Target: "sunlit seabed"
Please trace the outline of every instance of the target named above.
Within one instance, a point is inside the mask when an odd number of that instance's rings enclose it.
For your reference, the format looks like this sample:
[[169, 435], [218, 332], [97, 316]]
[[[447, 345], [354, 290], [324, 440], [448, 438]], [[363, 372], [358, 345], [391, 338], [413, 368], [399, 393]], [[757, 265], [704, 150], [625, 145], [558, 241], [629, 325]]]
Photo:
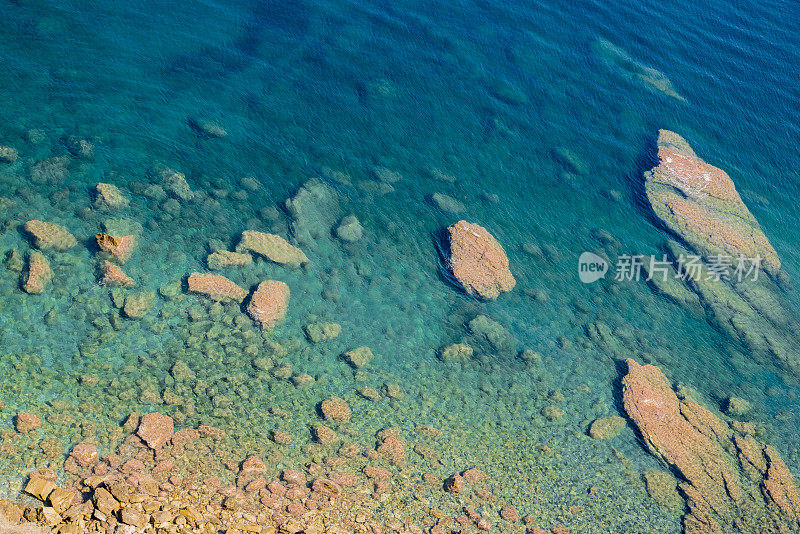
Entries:
[[[659, 254], [665, 237], [641, 202], [639, 180], [658, 127], [684, 134], [701, 157], [727, 170], [778, 252], [791, 279], [799, 280], [796, 220], [798, 95], [792, 75], [799, 44], [781, 5], [744, 13], [718, 2], [696, 17], [684, 17], [684, 5], [667, 4], [645, 11], [637, 4], [460, 4], [442, 11], [425, 3], [388, 4], [251, 2], [236, 7], [208, 3], [166, 9], [134, 3], [87, 9], [78, 2], [9, 4], [0, 46], [7, 65], [0, 80], [0, 143], [20, 150], [17, 163], [0, 165], [0, 193], [15, 203], [2, 212], [1, 252], [31, 248], [17, 224], [35, 217], [65, 225], [80, 239], [77, 248], [51, 257], [54, 285], [41, 297], [22, 293], [17, 272], [0, 272], [0, 330], [3, 424], [10, 428], [13, 414], [60, 399], [78, 406], [76, 418], [116, 427], [129, 412], [181, 411], [182, 426], [204, 423], [230, 428], [243, 447], [269, 456], [268, 432], [278, 425], [295, 436], [280, 465], [302, 464], [316, 402], [334, 393], [352, 404], [354, 436], [367, 440], [385, 426], [429, 425], [452, 432], [439, 463], [425, 465], [443, 475], [479, 463], [504, 483], [503, 499], [552, 523], [573, 503], [588, 509], [563, 521], [579, 528], [602, 520], [608, 531], [629, 532], [638, 524], [668, 533], [679, 530], [679, 515], [661, 509], [633, 480], [642, 470], [660, 467], [628, 428], [611, 443], [588, 439], [585, 428], [596, 417], [620, 413], [618, 362], [586, 337], [585, 326], [600, 320], [616, 331], [630, 357], [658, 364], [674, 381], [696, 388], [710, 405], [720, 407], [731, 394], [753, 403], [748, 418], [761, 425], [795, 474], [799, 474], [796, 380], [768, 362], [756, 362], [701, 318], [655, 294], [642, 282], [579, 283], [575, 264], [581, 251], [605, 249], [605, 254]], [[211, 313], [201, 296], [160, 297], [144, 320], [120, 319], [107, 289], [98, 285], [91, 239], [108, 218], [125, 216], [143, 225], [139, 248], [125, 269], [141, 289], [159, 290], [201, 269], [216, 239], [232, 251], [245, 228], [291, 235], [283, 204], [310, 178], [322, 178], [335, 190], [339, 207], [319, 216], [335, 221], [354, 213], [364, 226], [364, 239], [351, 245], [326, 235], [302, 246], [312, 265], [299, 271], [263, 262], [223, 273], [246, 289], [265, 279], [283, 280], [292, 289], [288, 318], [271, 336], [289, 350], [281, 358], [317, 380], [307, 391], [273, 378], [252, 363], [271, 354], [268, 343], [242, 333], [256, 330], [234, 305]], [[434, 233], [462, 217], [483, 225], [505, 246], [519, 287], [492, 303], [477, 302], [459, 293], [440, 276]], [[465, 364], [441, 362], [438, 349], [470, 336], [465, 323], [483, 313], [507, 329], [515, 341], [504, 350], [474, 342], [482, 354]], [[159, 162], [185, 173], [191, 187], [214, 200], [170, 207], [141, 193]], [[66, 136], [90, 139], [96, 149], [92, 159], [72, 158], [63, 183], [33, 183], [28, 167], [65, 151]], [[132, 205], [118, 214], [93, 211], [91, 189], [100, 180], [123, 187]], [[183, 407], [163, 405], [164, 390], [176, 389], [170, 370], [180, 359], [208, 386], [183, 392]], [[0, 458], [0, 487], [14, 496], [25, 473], [43, 464], [27, 452], [23, 463]], [[343, 333], [332, 342], [310, 344], [302, 327], [317, 320], [339, 322]], [[368, 402], [354, 392], [362, 386], [382, 387], [397, 383], [405, 395], [397, 401]], [[367, 344], [377, 356], [358, 374], [338, 357], [343, 351]], [[228, 132], [220, 139], [199, 136], [187, 119], [213, 120]], [[462, 214], [443, 213], [428, 198], [439, 191], [465, 204]], [[373, 169], [386, 166], [403, 177], [382, 195]], [[526, 347], [541, 353], [542, 363], [530, 365], [517, 356]], [[80, 426], [67, 426], [63, 447], [80, 440]], [[565, 416], [550, 422], [540, 412], [555, 404]], [[276, 421], [268, 407], [299, 414], [289, 421]], [[99, 376], [100, 388], [76, 379], [89, 374]], [[557, 154], [566, 150], [575, 156], [572, 166]], [[455, 178], [454, 183], [437, 179], [436, 169]], [[525, 252], [525, 243], [539, 245], [541, 254]], [[242, 185], [247, 176], [256, 177], [257, 188]]]

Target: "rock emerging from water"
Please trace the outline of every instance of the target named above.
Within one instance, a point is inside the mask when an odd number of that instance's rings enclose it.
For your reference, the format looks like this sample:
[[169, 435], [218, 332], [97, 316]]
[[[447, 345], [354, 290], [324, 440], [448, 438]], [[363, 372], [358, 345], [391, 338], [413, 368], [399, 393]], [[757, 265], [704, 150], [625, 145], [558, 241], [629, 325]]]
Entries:
[[220, 302], [227, 302], [232, 301], [240, 303], [244, 300], [247, 295], [247, 291], [228, 279], [220, 275], [204, 274], [195, 272], [188, 277], [187, 282], [189, 292], [204, 295], [213, 300]]
[[236, 250], [244, 250], [251, 251], [264, 257], [272, 262], [293, 267], [298, 267], [309, 261], [308, 257], [298, 248], [292, 245], [278, 235], [248, 230], [243, 232], [240, 243]]
[[34, 245], [41, 250], [53, 250], [61, 252], [68, 250], [77, 244], [76, 238], [62, 226], [37, 220], [32, 220], [25, 223], [24, 228], [27, 233], [32, 236]]
[[52, 278], [52, 271], [49, 263], [47, 259], [41, 252], [33, 251], [28, 258], [28, 263], [23, 282], [23, 290], [30, 294], [40, 294], [44, 292], [45, 288]]
[[261, 282], [253, 294], [247, 307], [247, 311], [251, 318], [262, 326], [262, 328], [269, 329], [274, 327], [285, 318], [286, 313], [290, 296], [290, 288], [284, 283], [279, 281], [267, 280]]
[[503, 292], [511, 291], [516, 286], [516, 281], [509, 268], [509, 261], [502, 247], [486, 229], [478, 225], [462, 220], [448, 227], [447, 232], [449, 243], [449, 256], [447, 260], [449, 270], [468, 294], [484, 300], [494, 300]]
[[681, 476], [680, 490], [686, 499], [688, 512], [684, 517], [684, 532], [689, 533], [733, 533], [793, 532], [800, 528], [800, 493], [790, 472], [774, 448], [754, 438], [755, 427], [735, 421], [728, 423], [690, 398], [676, 394], [669, 381], [659, 368], [652, 365], [641, 365], [628, 358], [628, 373], [622, 380], [624, 409], [639, 431], [648, 450]]
[[707, 259], [717, 255], [742, 256], [748, 258], [761, 257], [765, 269], [772, 273], [778, 273], [781, 264], [776, 252], [755, 219], [741, 199], [731, 179], [726, 172], [705, 162], [697, 156], [684, 138], [669, 130], [660, 130], [657, 143], [659, 164], [645, 174], [645, 187], [648, 199], [657, 217], [671, 230], [681, 237], [695, 250]]
[[103, 232], [96, 234], [95, 239], [98, 247], [102, 253], [118, 263], [123, 264], [129, 260], [136, 248], [136, 237], [133, 235], [113, 235]]

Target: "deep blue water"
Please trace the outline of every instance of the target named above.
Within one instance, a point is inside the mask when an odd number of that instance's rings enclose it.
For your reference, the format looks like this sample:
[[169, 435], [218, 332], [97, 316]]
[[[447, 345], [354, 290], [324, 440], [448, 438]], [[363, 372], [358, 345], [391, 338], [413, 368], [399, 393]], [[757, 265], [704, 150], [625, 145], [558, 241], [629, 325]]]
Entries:
[[[675, 381], [693, 386], [712, 404], [735, 394], [753, 402], [752, 418], [768, 427], [767, 435], [796, 474], [800, 474], [796, 379], [769, 362], [755, 361], [705, 320], [653, 294], [643, 283], [580, 285], [574, 270], [579, 253], [597, 248], [600, 228], [618, 239], [620, 252], [650, 254], [659, 251], [665, 237], [639, 199], [641, 174], [659, 127], [683, 134], [703, 159], [727, 171], [782, 259], [790, 279], [800, 280], [797, 143], [800, 138], [800, 93], [796, 73], [800, 60], [800, 10], [791, 2], [739, 5], [728, 2], [453, 2], [267, 1], [168, 4], [156, 2], [2, 2], [3, 28], [0, 32], [0, 144], [18, 148], [19, 163], [0, 167], [0, 193], [24, 207], [12, 216], [57, 221], [88, 241], [105, 216], [80, 215], [91, 204], [90, 187], [107, 180], [130, 192], [130, 216], [146, 228], [140, 249], [125, 271], [152, 290], [203, 267], [210, 238], [233, 247], [244, 228], [290, 233], [285, 216], [272, 223], [258, 211], [280, 206], [308, 179], [321, 176], [341, 195], [341, 215], [354, 212], [365, 227], [365, 241], [349, 247], [329, 239], [305, 249], [315, 266], [309, 272], [288, 272], [271, 264], [225, 275], [248, 288], [267, 275], [285, 280], [293, 290], [289, 316], [276, 334], [303, 340], [302, 327], [314, 316], [341, 322], [344, 334], [324, 350], [306, 347], [289, 357], [333, 393], [353, 390], [353, 378], [335, 358], [340, 351], [368, 343], [377, 355], [376, 372], [400, 381], [412, 401], [437, 407], [431, 415], [466, 409], [458, 396], [430, 396], [430, 385], [449, 381], [472, 391], [470, 416], [536, 442], [547, 429], [530, 414], [540, 406], [519, 404], [520, 391], [544, 398], [554, 389], [566, 394], [570, 421], [560, 429], [566, 458], [581, 458], [583, 445], [569, 445], [569, 431], [579, 431], [598, 401], [616, 414], [619, 370], [602, 349], [585, 342], [584, 326], [598, 320], [630, 333], [635, 342], [630, 356], [656, 361]], [[4, 354], [37, 353], [47, 362], [80, 372], [87, 360], [73, 355], [109, 305], [94, 280], [91, 250], [84, 247], [65, 265], [60, 283], [72, 289], [36, 299], [19, 292], [16, 275], [3, 275], [0, 338]], [[462, 217], [487, 227], [506, 248], [519, 288], [491, 303], [478, 303], [459, 294], [440, 277], [432, 234]], [[544, 358], [546, 381], [528, 378], [514, 352], [459, 369], [443, 367], [435, 351], [463, 337], [465, 317], [486, 312]], [[158, 204], [135, 192], [156, 162], [180, 170], [197, 191], [227, 190], [214, 204], [165, 219]], [[94, 159], [73, 162], [65, 184], [31, 184], [27, 177], [30, 164], [64, 152], [63, 136], [90, 138], [96, 147]], [[171, 333], [140, 330], [119, 335], [98, 349], [121, 368], [123, 353], [167, 348]], [[656, 466], [629, 430], [618, 447], [641, 469]], [[377, 165], [403, 175], [390, 194], [378, 195], [369, 188]], [[221, 140], [199, 137], [189, 124], [191, 117], [218, 122], [228, 133]], [[455, 215], [436, 209], [426, 197], [438, 191], [465, 203], [466, 213]], [[0, 252], [28, 245], [9, 224], [0, 236]], [[658, 73], [675, 88], [671, 96], [636, 77], [643, 72]], [[567, 148], [587, 171], [571, 174], [553, 153]], [[55, 381], [52, 391], [29, 392], [41, 402], [76, 387]], [[74, 313], [79, 296], [104, 302], [87, 314]], [[64, 315], [57, 333], [40, 319], [52, 308]], [[233, 195], [247, 175], [262, 185], [242, 198]], [[28, 401], [6, 395], [7, 419]], [[164, 374], [174, 359], [168, 350], [151, 372]], [[523, 243], [535, 243], [549, 252], [535, 257], [522, 251]], [[545, 303], [526, 296], [523, 289], [542, 290], [550, 298]], [[330, 170], [349, 174], [353, 186], [331, 180]], [[455, 184], [435, 179], [432, 168], [454, 176]], [[321, 298], [325, 288], [339, 292], [339, 300]], [[574, 393], [583, 382], [591, 389], [588, 397]], [[42, 132], [42, 141], [30, 143], [32, 128]], [[800, 307], [797, 291], [788, 290], [787, 297]], [[158, 319], [166, 325], [180, 322], [174, 316]]]

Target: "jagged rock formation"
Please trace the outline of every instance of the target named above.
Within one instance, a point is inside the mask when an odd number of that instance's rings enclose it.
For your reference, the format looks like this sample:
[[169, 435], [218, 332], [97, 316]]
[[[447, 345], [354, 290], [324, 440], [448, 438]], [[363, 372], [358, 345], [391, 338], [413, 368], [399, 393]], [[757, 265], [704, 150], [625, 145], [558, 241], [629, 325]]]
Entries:
[[622, 379], [624, 408], [634, 425], [638, 428], [649, 451], [677, 473], [682, 480], [679, 487], [686, 501], [687, 512], [684, 518], [684, 529], [687, 534], [718, 534], [741, 533], [755, 534], [800, 532], [800, 495], [793, 476], [775, 449], [757, 439], [753, 424], [724, 420], [690, 398], [676, 394], [667, 378], [657, 366], [641, 365], [628, 358], [628, 374]]

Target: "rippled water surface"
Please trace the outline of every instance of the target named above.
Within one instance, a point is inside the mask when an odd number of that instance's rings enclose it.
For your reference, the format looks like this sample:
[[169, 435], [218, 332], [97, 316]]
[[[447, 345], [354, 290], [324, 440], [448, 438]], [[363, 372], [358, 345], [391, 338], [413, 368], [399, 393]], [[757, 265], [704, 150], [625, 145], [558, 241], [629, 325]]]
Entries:
[[[578, 532], [679, 532], [680, 513], [663, 509], [645, 493], [638, 473], [661, 466], [642, 446], [632, 426], [608, 443], [587, 437], [587, 425], [597, 417], [621, 413], [619, 356], [587, 338], [586, 325], [605, 322], [623, 342], [625, 356], [658, 364], [674, 382], [693, 387], [709, 405], [721, 409], [732, 394], [753, 403], [747, 418], [759, 424], [796, 476], [800, 474], [797, 379], [770, 362], [756, 359], [704, 318], [656, 294], [642, 281], [579, 282], [576, 270], [579, 253], [660, 254], [666, 237], [643, 202], [641, 182], [659, 128], [680, 132], [704, 160], [726, 170], [781, 258], [789, 279], [800, 280], [797, 143], [800, 136], [798, 8], [790, 1], [743, 8], [724, 2], [547, 2], [328, 2], [264, 1], [165, 4], [154, 2], [2, 2], [0, 101], [0, 143], [18, 150], [16, 163], [0, 163], [0, 254], [32, 249], [20, 225], [36, 218], [64, 225], [79, 241], [69, 252], [48, 254], [55, 276], [42, 296], [21, 291], [18, 272], [0, 268], [0, 428], [11, 429], [19, 411], [70, 412], [70, 419], [44, 427], [66, 450], [87, 435], [87, 418], [97, 427], [101, 449], [113, 448], [120, 422], [131, 412], [163, 411], [183, 426], [210, 424], [228, 429], [241, 451], [258, 451], [278, 468], [305, 463], [316, 403], [333, 394], [347, 399], [353, 411], [351, 434], [357, 439], [394, 424], [410, 434], [419, 423], [449, 432], [436, 461], [413, 457], [440, 476], [476, 464], [503, 482], [502, 498], [549, 526], [561, 522]], [[233, 249], [246, 229], [278, 233], [300, 245], [312, 263], [296, 271], [258, 259], [249, 266], [221, 273], [248, 290], [264, 279], [283, 280], [292, 290], [286, 321], [264, 337], [235, 304], [217, 308], [182, 288], [188, 273], [207, 270], [206, 255], [217, 248]], [[518, 287], [493, 302], [476, 301], [455, 289], [441, 273], [436, 232], [463, 218], [486, 227], [506, 249]], [[125, 218], [139, 236], [139, 247], [124, 268], [140, 289], [157, 291], [155, 303], [142, 320], [126, 319], [107, 288], [98, 285], [93, 235], [121, 223], [110, 218]], [[326, 183], [333, 197], [309, 209], [313, 222], [332, 229], [344, 215], [354, 214], [365, 228], [362, 240], [346, 244], [328, 232], [307, 241], [294, 234], [284, 203], [312, 178]], [[64, 460], [58, 453], [47, 459], [37, 446], [0, 458], [0, 492], [14, 497], [28, 471]], [[200, 201], [172, 202], [146, 193], [160, 164], [183, 173]], [[130, 199], [130, 206], [114, 213], [94, 208], [92, 192], [97, 182], [113, 182]], [[275, 378], [261, 362], [274, 358], [316, 379], [310, 388]], [[507, 331], [498, 345], [476, 338], [466, 324], [485, 314]], [[337, 322], [343, 328], [337, 339], [314, 345], [303, 327], [317, 321]], [[476, 356], [462, 363], [441, 361], [439, 349], [463, 339], [475, 346]], [[376, 356], [369, 366], [354, 372], [339, 355], [366, 344]], [[180, 391], [172, 371], [177, 360], [187, 364], [203, 385]], [[64, 171], [37, 178], [32, 166], [65, 155]], [[278, 427], [295, 436], [277, 457], [268, 433]], [[437, 192], [463, 203], [463, 213], [448, 213], [431, 201]], [[356, 393], [366, 385], [385, 392], [381, 401], [371, 401]], [[224, 127], [225, 137], [204, 136], [198, 122]], [[78, 138], [92, 143], [90, 158], [76, 152]], [[552, 405], [565, 413], [553, 422], [541, 413]], [[269, 408], [291, 411], [296, 417], [276, 421]], [[380, 180], [380, 167], [397, 173], [390, 186]], [[386, 400], [387, 385], [401, 387], [402, 398]], [[540, 364], [518, 356], [527, 348], [540, 354]], [[796, 289], [786, 294], [800, 310]]]

